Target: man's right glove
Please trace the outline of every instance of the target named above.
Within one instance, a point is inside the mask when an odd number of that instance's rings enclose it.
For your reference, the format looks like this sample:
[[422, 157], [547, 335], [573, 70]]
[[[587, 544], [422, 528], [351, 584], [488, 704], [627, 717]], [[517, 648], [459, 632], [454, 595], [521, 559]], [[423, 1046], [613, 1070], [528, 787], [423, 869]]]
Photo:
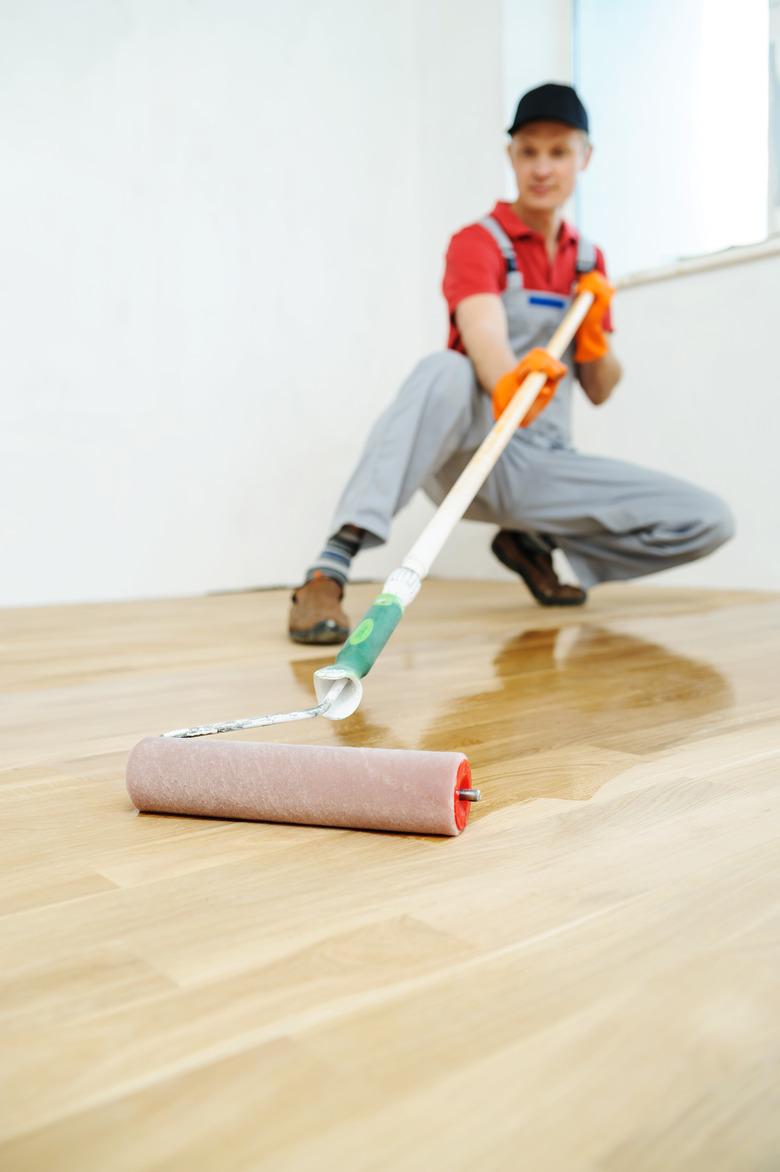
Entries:
[[517, 366], [502, 377], [497, 383], [492, 394], [492, 401], [494, 416], [497, 420], [506, 408], [525, 379], [530, 373], [541, 372], [547, 376], [547, 380], [520, 424], [523, 428], [533, 422], [550, 401], [555, 393], [559, 381], [568, 371], [567, 367], [542, 348], [535, 348], [523, 357]]

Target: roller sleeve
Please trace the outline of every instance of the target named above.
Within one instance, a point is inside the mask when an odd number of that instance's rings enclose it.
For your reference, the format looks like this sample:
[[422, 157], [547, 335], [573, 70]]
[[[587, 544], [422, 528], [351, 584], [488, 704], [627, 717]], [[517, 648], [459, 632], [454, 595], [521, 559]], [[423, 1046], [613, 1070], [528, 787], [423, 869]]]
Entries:
[[127, 790], [135, 806], [141, 811], [426, 834], [457, 835], [465, 826], [471, 804], [459, 798], [456, 790], [469, 788], [471, 775], [467, 759], [461, 753], [337, 747], [278, 745], [258, 742], [202, 740], [150, 737], [137, 744], [129, 755], [126, 773]]

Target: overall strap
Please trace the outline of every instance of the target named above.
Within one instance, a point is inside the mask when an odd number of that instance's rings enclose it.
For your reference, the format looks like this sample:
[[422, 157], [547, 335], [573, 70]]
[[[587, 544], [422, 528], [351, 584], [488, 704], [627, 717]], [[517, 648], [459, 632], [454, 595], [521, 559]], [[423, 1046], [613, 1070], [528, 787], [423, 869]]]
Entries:
[[596, 266], [596, 253], [595, 246], [588, 240], [584, 236], [580, 235], [578, 242], [578, 250], [576, 264], [576, 270], [578, 274], [593, 271]]
[[517, 269], [516, 257], [514, 247], [509, 237], [497, 221], [491, 216], [487, 216], [478, 223], [492, 236], [499, 248], [506, 263], [507, 283], [507, 289], [513, 289], [522, 288], [522, 278]]

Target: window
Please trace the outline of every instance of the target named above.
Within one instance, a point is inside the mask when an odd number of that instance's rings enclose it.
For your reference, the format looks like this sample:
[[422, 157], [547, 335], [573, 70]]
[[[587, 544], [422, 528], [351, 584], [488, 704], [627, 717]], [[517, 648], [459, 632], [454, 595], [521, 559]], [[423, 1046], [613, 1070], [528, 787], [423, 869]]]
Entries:
[[773, 161], [769, 167], [770, 52], [770, 5], [765, 0], [572, 0], [574, 81], [590, 113], [595, 155], [579, 191], [577, 213], [581, 229], [605, 247], [611, 274], [618, 275], [668, 263], [676, 259], [763, 240], [769, 227], [780, 228], [778, 203], [780, 156], [780, 100], [777, 93], [780, 58], [780, 0], [771, 0], [774, 71], [771, 75]]

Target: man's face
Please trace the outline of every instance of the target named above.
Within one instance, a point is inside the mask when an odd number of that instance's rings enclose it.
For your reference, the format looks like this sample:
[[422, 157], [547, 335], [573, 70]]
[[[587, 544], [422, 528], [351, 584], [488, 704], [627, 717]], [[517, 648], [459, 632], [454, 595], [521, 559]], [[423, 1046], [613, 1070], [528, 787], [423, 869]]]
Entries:
[[573, 193], [579, 173], [587, 166], [592, 149], [582, 132], [559, 122], [549, 121], [536, 121], [528, 124], [513, 136], [507, 149], [518, 185], [518, 198], [521, 204], [534, 211], [550, 211], [560, 208]]

